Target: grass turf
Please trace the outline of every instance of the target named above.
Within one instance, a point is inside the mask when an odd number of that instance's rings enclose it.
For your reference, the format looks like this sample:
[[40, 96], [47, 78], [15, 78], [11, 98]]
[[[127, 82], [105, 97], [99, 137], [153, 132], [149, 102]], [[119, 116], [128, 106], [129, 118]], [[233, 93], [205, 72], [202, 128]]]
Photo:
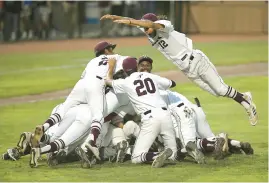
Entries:
[[[267, 104], [268, 100], [267, 89], [268, 77], [241, 77], [225, 79], [226, 83], [236, 88], [240, 91], [251, 91], [258, 109], [259, 121], [258, 125], [254, 127], [249, 124], [246, 114], [242, 107], [229, 99], [223, 98], [217, 98], [201, 90], [196, 86], [192, 84], [179, 85], [176, 89], [190, 99], [194, 97], [199, 97], [212, 129], [215, 133], [224, 131], [228, 132], [231, 138], [250, 142], [255, 150], [254, 156], [238, 155], [233, 155], [226, 159], [221, 161], [215, 161], [207, 157], [207, 165], [199, 165], [192, 162], [181, 162], [174, 165], [169, 165], [164, 168], [157, 169], [153, 169], [148, 165], [134, 165], [127, 163], [120, 165], [107, 163], [101, 167], [97, 166], [91, 169], [81, 169], [79, 163], [63, 164], [53, 168], [47, 167], [46, 162], [42, 161], [42, 165], [36, 169], [31, 169], [28, 165], [29, 157], [24, 157], [20, 160], [15, 162], [9, 161], [1, 161], [0, 166], [0, 181], [81, 181], [134, 181], [138, 182], [145, 181], [194, 182], [223, 182], [227, 181], [236, 182], [267, 182], [268, 178], [268, 136], [267, 132], [268, 128], [268, 108]], [[29, 131], [33, 130], [34, 126], [41, 123], [47, 118], [54, 106], [63, 100], [56, 100], [27, 104], [13, 105], [0, 108], [0, 114], [1, 118], [0, 127], [0, 141], [2, 142], [0, 146], [0, 151], [3, 152], [8, 148], [14, 146], [20, 133], [24, 131]]]
[[[55, 51], [50, 53], [4, 54], [0, 55], [0, 98], [5, 98], [17, 96], [36, 94], [52, 91], [60, 90], [73, 87], [76, 82], [79, 78], [87, 62], [93, 57], [93, 53], [91, 51], [59, 52]], [[267, 41], [249, 41], [247, 42], [215, 43], [198, 43], [194, 46], [204, 51], [215, 65], [230, 65], [254, 62], [267, 61]], [[142, 47], [131, 47], [118, 49], [119, 53], [123, 55], [138, 56], [146, 54], [150, 56], [154, 59], [154, 72], [177, 69], [174, 65], [167, 60], [155, 49], [149, 46], [144, 46]]]

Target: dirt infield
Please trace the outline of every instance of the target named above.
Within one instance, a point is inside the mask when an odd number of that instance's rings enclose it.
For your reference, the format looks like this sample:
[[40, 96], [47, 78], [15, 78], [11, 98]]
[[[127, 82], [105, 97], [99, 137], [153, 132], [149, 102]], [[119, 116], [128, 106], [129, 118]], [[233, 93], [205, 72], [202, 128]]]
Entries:
[[[136, 37], [114, 38], [92, 39], [81, 39], [69, 40], [47, 41], [21, 42], [16, 43], [4, 44], [0, 44], [0, 54], [28, 53], [41, 52], [47, 52], [66, 51], [87, 50], [92, 51], [95, 44], [102, 40], [106, 40], [113, 43], [117, 43], [119, 47], [140, 46], [149, 45], [147, 38], [144, 36], [140, 37]], [[238, 41], [261, 40], [267, 40], [269, 35], [195, 35], [189, 37], [195, 42], [223, 42]]]
[[[75, 40], [46, 41], [12, 43], [10, 44], [0, 44], [0, 54], [29, 53], [65, 51], [87, 50], [91, 51], [96, 43], [105, 39], [79, 39]], [[220, 74], [225, 77], [245, 76], [254, 75], [267, 75], [268, 71], [268, 63], [256, 63], [255, 64], [251, 64], [232, 66], [222, 66], [217, 68]], [[45, 100], [51, 100], [56, 99], [63, 98], [69, 93], [71, 89], [66, 90], [53, 92], [36, 95], [30, 95], [26, 96], [9, 98], [5, 99], [0, 99], [0, 106], [10, 105], [14, 104], [31, 102], [35, 102]], [[194, 42], [221, 42], [238, 41], [261, 40], [267, 40], [269, 36], [265, 35], [199, 35], [197, 36], [190, 36]], [[148, 45], [148, 40], [144, 37], [126, 38], [109, 38], [104, 40], [108, 40], [106, 41], [117, 43], [119, 47], [137, 46], [141, 46]], [[157, 73], [163, 76], [172, 79], [179, 83], [182, 83], [190, 81], [179, 71], [169, 71], [167, 72], [163, 72]]]

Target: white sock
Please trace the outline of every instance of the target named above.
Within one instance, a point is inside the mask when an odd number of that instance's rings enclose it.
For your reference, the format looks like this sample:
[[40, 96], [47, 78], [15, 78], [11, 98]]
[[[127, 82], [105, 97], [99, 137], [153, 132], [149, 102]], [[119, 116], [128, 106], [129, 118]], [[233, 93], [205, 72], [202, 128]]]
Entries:
[[240, 148], [241, 147], [240, 142], [240, 141], [235, 140], [231, 140], [230, 142], [232, 146], [239, 147]]

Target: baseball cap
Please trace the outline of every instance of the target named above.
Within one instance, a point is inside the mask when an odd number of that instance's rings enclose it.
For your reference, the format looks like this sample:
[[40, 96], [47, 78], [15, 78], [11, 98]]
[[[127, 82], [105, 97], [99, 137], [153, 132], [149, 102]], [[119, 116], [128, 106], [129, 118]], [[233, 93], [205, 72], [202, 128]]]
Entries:
[[122, 64], [123, 70], [127, 73], [131, 71], [136, 72], [137, 70], [137, 59], [133, 57], [128, 57], [124, 59]]
[[149, 57], [145, 55], [143, 56], [141, 56], [138, 60], [138, 64], [139, 64], [143, 61], [148, 61], [151, 65], [153, 62], [153, 60]]
[[144, 20], [149, 20], [153, 22], [157, 21], [158, 19], [156, 15], [152, 13], [148, 13], [144, 15], [143, 15], [141, 19]]
[[116, 44], [112, 44], [105, 41], [100, 41], [102, 42], [97, 43], [95, 47], [94, 46], [94, 51], [96, 56], [99, 56], [100, 52], [104, 51], [105, 49], [111, 47], [113, 50], [116, 46]]

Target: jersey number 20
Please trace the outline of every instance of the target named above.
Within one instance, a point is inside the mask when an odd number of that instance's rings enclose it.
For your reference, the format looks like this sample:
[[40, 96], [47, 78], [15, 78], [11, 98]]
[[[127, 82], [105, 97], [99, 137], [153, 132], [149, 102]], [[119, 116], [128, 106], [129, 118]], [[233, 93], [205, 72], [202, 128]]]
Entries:
[[153, 81], [151, 80], [153, 79], [147, 78], [143, 79], [145, 80], [136, 80], [135, 79], [134, 84], [136, 87], [136, 91], [138, 96], [142, 96], [148, 94], [146, 93], [151, 93], [151, 94], [156, 92], [156, 89]]

